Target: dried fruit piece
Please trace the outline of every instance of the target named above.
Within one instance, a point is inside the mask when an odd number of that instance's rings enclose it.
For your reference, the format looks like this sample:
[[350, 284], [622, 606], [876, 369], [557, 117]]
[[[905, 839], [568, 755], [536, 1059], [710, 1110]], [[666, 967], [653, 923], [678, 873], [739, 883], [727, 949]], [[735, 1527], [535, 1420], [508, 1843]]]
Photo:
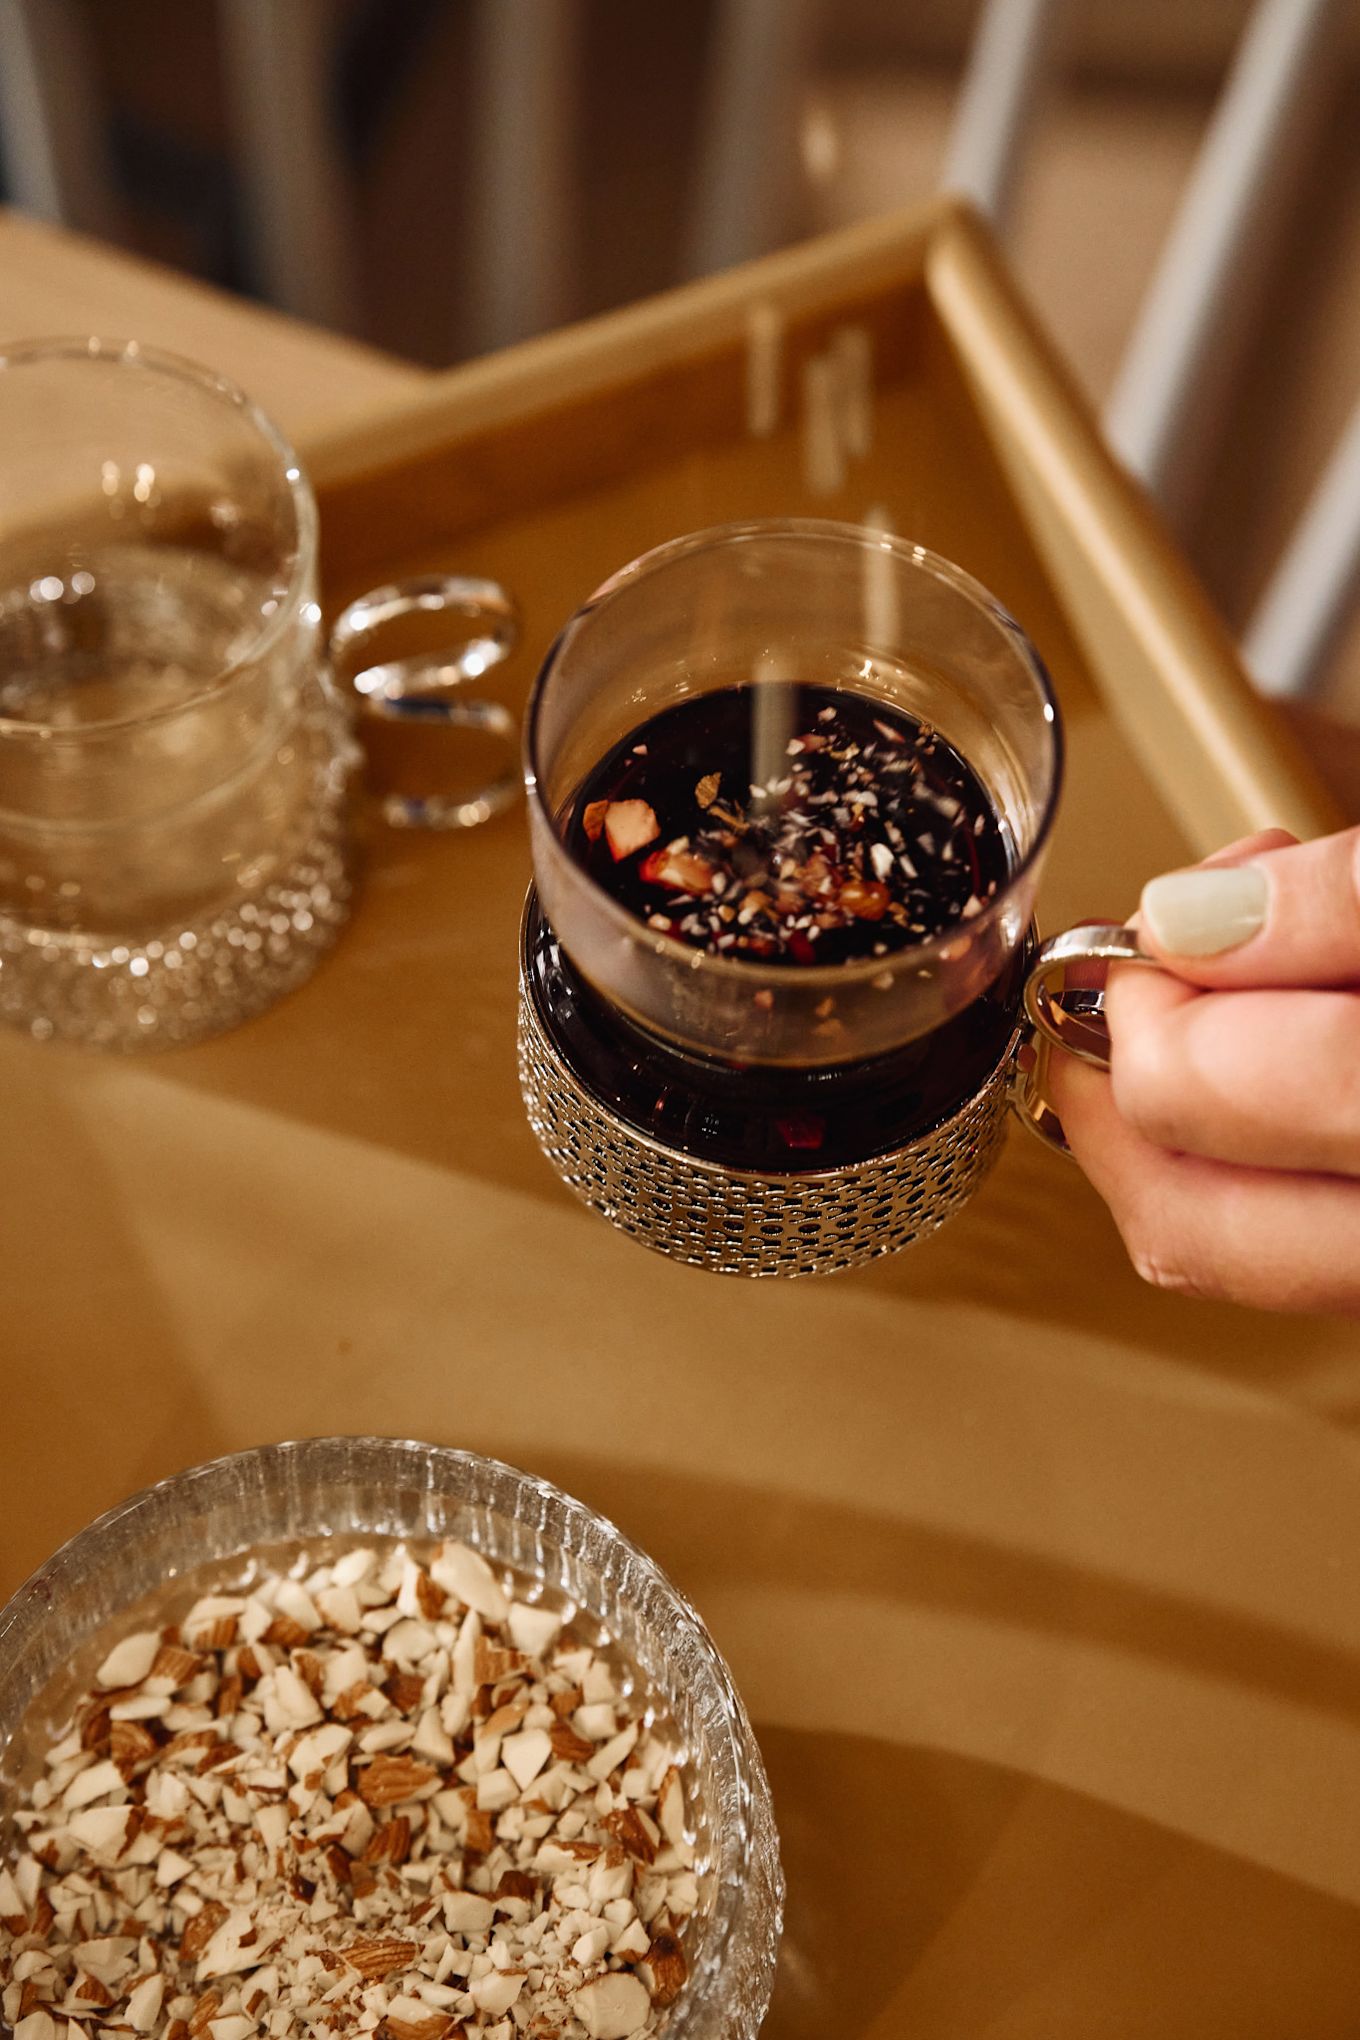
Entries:
[[708, 773], [700, 779], [695, 789], [696, 805], [705, 810], [711, 808], [719, 793], [721, 782], [720, 775], [716, 773]]
[[838, 898], [839, 904], [848, 914], [857, 919], [874, 921], [881, 920], [890, 905], [890, 896], [886, 886], [876, 881], [851, 880], [841, 888]]
[[612, 857], [618, 863], [656, 840], [660, 832], [656, 814], [648, 803], [639, 799], [607, 802], [604, 830]]
[[597, 841], [605, 826], [605, 820], [610, 804], [608, 800], [598, 800], [587, 805], [582, 813], [582, 826], [588, 840], [592, 843]]
[[650, 855], [640, 867], [640, 874], [644, 881], [675, 891], [680, 891], [696, 896], [709, 893], [712, 889], [715, 875], [714, 867], [704, 859], [686, 848], [671, 845]]

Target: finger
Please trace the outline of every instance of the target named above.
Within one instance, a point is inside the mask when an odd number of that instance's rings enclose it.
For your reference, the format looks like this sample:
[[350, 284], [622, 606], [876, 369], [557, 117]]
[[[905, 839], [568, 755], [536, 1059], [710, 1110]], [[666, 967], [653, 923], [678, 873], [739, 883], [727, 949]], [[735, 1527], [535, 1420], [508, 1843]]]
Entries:
[[1121, 1118], [1108, 1077], [1068, 1057], [1055, 1054], [1049, 1070], [1050, 1087], [1074, 1156], [1110, 1209], [1137, 1273], [1158, 1287], [1275, 1310], [1325, 1311], [1360, 1316], [1360, 1185], [1313, 1174], [1288, 1175], [1235, 1167], [1193, 1156], [1172, 1154], [1148, 1141]]
[[1229, 864], [1212, 864], [1159, 877], [1143, 889], [1139, 928], [1148, 953], [1190, 983], [1210, 988], [1360, 984], [1360, 827], [1314, 841], [1259, 851]]
[[[1299, 840], [1283, 828], [1272, 828], [1240, 839], [1221, 848], [1203, 861], [1205, 867], [1215, 867], [1240, 863], [1261, 852], [1295, 845]], [[1105, 985], [1109, 966], [1105, 961], [1093, 961], [1069, 964], [1065, 986], [1070, 989], [1100, 989]], [[1074, 930], [1090, 926], [1124, 925], [1139, 931], [1140, 915], [1136, 912], [1120, 921], [1112, 915], [1098, 916], [1072, 923]]]
[[1111, 972], [1104, 1011], [1111, 1036], [1113, 1093], [1121, 1115], [1146, 1141], [1218, 1161], [1282, 1171], [1328, 1172], [1360, 1177], [1360, 992], [1272, 990], [1204, 993], [1161, 971], [1124, 965]]
[[1284, 828], [1273, 827], [1246, 836], [1224, 846], [1201, 861], [1202, 866], [1212, 868], [1238, 864], [1264, 852], [1296, 846], [1300, 840]]

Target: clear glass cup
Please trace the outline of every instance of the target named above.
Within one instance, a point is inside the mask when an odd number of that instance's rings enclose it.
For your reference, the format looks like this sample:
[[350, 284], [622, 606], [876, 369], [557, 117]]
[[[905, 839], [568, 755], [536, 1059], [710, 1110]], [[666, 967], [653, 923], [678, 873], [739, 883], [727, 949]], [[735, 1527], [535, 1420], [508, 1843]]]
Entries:
[[345, 799], [355, 752], [346, 717], [325, 682], [316, 588], [317, 522], [313, 496], [292, 450], [266, 417], [225, 378], [131, 344], [69, 341], [8, 347], [0, 357], [0, 863], [0, 1014], [35, 1034], [113, 1045], [195, 1037], [245, 1017], [306, 976], [345, 920], [349, 891]]
[[528, 712], [525, 766], [535, 870], [521, 937], [519, 1071], [528, 1116], [547, 1158], [577, 1195], [645, 1244], [699, 1266], [755, 1276], [831, 1273], [917, 1241], [963, 1206], [996, 1160], [1012, 1102], [1049, 1139], [1061, 1135], [1019, 1052], [1031, 1026], [1057, 1036], [1064, 962], [1037, 949], [1031, 915], [1061, 781], [1063, 737], [1044, 663], [1014, 619], [970, 576], [926, 549], [863, 527], [793, 520], [722, 527], [664, 544], [609, 579], [566, 625], [541, 670]]
[[348, 1538], [460, 1539], [479, 1549], [493, 1565], [513, 1568], [601, 1623], [643, 1674], [679, 1731], [697, 1788], [694, 1807], [701, 1906], [685, 1936], [691, 1974], [664, 2028], [671, 2040], [753, 2040], [768, 2006], [782, 1921], [783, 1882], [771, 1801], [760, 1753], [730, 1674], [699, 1616], [658, 1567], [610, 1522], [542, 1480], [480, 1455], [408, 1441], [331, 1437], [261, 1447], [181, 1473], [112, 1510], [71, 1540], [0, 1609], [0, 1801], [30, 1757], [25, 1727], [37, 1701], [119, 1612], [163, 1586], [192, 1601], [205, 1577], [232, 1579], [262, 1547], [286, 1552]]
[[[621, 1014], [684, 1052], [788, 1069], [821, 1069], [877, 1057], [929, 1034], [975, 1001], [999, 977], [1025, 940], [1061, 777], [1061, 738], [1056, 704], [1043, 663], [1014, 619], [971, 577], [927, 549], [862, 527], [794, 521], [726, 527], [682, 538], [648, 553], [605, 582], [562, 630], [539, 677], [529, 712], [525, 763], [539, 907], [577, 970]], [[1008, 875], [972, 917], [884, 958], [797, 967], [713, 955], [656, 931], [612, 897], [572, 854], [565, 839], [574, 800], [597, 761], [648, 719], [681, 700], [740, 684], [765, 694], [788, 679], [867, 697], [930, 725], [962, 755], [981, 782], [1006, 838]], [[758, 785], [783, 767], [785, 734], [777, 728], [766, 756], [757, 707], [747, 777]]]
[[[518, 733], [502, 706], [447, 696], [506, 655], [515, 635], [512, 604], [494, 584], [442, 576], [377, 591], [350, 606], [327, 640], [317, 599], [317, 506], [297, 456], [272, 422], [224, 376], [128, 342], [62, 340], [0, 347], [0, 1018], [37, 1037], [127, 1049], [193, 1040], [244, 1020], [305, 979], [343, 926], [350, 904], [354, 716], [436, 720], [488, 732], [508, 755]], [[431, 610], [457, 613], [471, 634], [462, 651], [353, 668], [393, 619]], [[508, 770], [488, 787], [382, 804], [385, 819], [402, 827], [472, 827], [508, 803], [515, 786]], [[331, 684], [331, 659], [346, 666], [344, 693]]]

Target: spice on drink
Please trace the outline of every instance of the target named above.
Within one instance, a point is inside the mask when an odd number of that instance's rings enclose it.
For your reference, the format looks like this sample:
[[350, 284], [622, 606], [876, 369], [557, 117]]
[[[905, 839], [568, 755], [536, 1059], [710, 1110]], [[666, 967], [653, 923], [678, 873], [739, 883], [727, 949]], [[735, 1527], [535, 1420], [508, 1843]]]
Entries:
[[751, 779], [758, 687], [727, 688], [683, 700], [634, 732], [591, 774], [573, 806], [568, 838], [599, 881], [652, 928], [714, 955], [779, 964], [837, 963], [911, 947], [983, 912], [1008, 874], [1005, 842], [990, 802], [971, 766], [928, 724], [853, 691], [763, 682], [784, 692], [782, 753], [759, 781]]

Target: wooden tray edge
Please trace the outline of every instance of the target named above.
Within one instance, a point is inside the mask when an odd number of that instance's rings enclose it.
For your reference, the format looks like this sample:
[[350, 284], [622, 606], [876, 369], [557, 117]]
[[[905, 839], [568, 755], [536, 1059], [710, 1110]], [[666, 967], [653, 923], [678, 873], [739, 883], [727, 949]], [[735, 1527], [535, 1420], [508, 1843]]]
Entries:
[[842, 297], [917, 276], [956, 356], [1106, 705], [1141, 762], [1202, 851], [1271, 824], [1309, 837], [1341, 826], [1340, 811], [1276, 711], [1253, 691], [1229, 632], [1140, 487], [1111, 454], [1082, 394], [1010, 279], [987, 227], [964, 201], [948, 199], [862, 223], [430, 377], [412, 396], [307, 448], [307, 464], [319, 490], [353, 488], [370, 476], [601, 391], [641, 368], [660, 371], [697, 353], [747, 344], [754, 307], [767, 305], [784, 322], [835, 309]]

